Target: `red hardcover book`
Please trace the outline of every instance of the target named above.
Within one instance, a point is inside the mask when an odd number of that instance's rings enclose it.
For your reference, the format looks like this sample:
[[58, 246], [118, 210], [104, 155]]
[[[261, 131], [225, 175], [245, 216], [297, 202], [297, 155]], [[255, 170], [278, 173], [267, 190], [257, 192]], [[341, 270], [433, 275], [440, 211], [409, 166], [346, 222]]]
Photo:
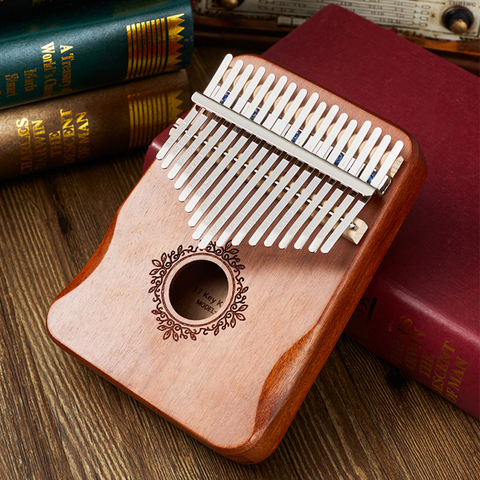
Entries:
[[[347, 327], [347, 334], [386, 360], [408, 371], [419, 381], [473, 416], [480, 418], [480, 384], [479, 235], [480, 83], [477, 77], [388, 31], [338, 6], [329, 5], [264, 53], [265, 57], [351, 100], [397, 124], [415, 137], [423, 150], [429, 170], [426, 183]], [[154, 140], [147, 154], [145, 165], [150, 165], [167, 134]]]

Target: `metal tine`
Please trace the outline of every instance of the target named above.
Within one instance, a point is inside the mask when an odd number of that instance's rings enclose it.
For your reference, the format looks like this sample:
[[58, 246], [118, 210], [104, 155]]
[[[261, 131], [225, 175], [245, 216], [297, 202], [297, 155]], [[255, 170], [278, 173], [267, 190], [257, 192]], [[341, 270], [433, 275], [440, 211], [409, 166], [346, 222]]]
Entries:
[[265, 246], [272, 246], [275, 241], [294, 216], [301, 207], [306, 203], [308, 199], [323, 179], [323, 177], [319, 177], [316, 172], [312, 172], [310, 175], [311, 180], [292, 205], [287, 211], [268, 236], [264, 243]]
[[[344, 215], [350, 205], [357, 196], [353, 196], [349, 194], [335, 212], [316, 237], [309, 247], [309, 251], [316, 252], [323, 242], [325, 242], [321, 249], [321, 253], [328, 253], [333, 246], [343, 233], [349, 226], [351, 221], [358, 215], [367, 202], [367, 198], [362, 198], [355, 203], [350, 212]], [[365, 170], [362, 174], [361, 179], [369, 179], [378, 163], [383, 155], [390, 142], [390, 137], [386, 134], [372, 159]], [[375, 176], [374, 181], [376, 178], [379, 186], [403, 147], [403, 142], [397, 142], [384, 163]], [[335, 229], [335, 224], [344, 216], [344, 218]], [[330, 235], [326, 242], [325, 239], [330, 232]]]
[[239, 163], [245, 161], [244, 157], [247, 159], [255, 150], [258, 146], [255, 142], [251, 142], [243, 154], [235, 160], [236, 156], [243, 147], [253, 137], [241, 136], [224, 158], [217, 166], [214, 170], [206, 179], [185, 207], [186, 212], [192, 212], [196, 206], [216, 180], [220, 179], [214, 189], [204, 200], [202, 204], [197, 211], [193, 214], [188, 223], [191, 227], [195, 226], [208, 208], [212, 203], [220, 194], [234, 175], [238, 169], [233, 171], [230, 169], [227, 174], [220, 178], [220, 175], [232, 161]]
[[[330, 235], [322, 246], [320, 251], [323, 253], [328, 253], [343, 233], [349, 226], [354, 219], [355, 219], [366, 204], [368, 200], [368, 197], [361, 197], [354, 205], [340, 223]], [[314, 250], [310, 248], [309, 250], [313, 252]]]
[[[310, 185], [306, 191], [309, 192], [305, 199], [306, 200], [320, 182], [320, 178], [315, 174], [308, 170], [304, 170], [300, 176], [282, 198], [260, 226], [249, 241], [250, 245], [255, 245], [260, 239], [273, 222], [304, 185], [308, 178], [312, 178]], [[326, 109], [327, 106], [325, 102], [321, 102], [317, 107], [314, 113], [297, 140], [298, 145], [303, 145], [310, 136], [313, 129]], [[265, 241], [265, 246], [271, 246], [283, 229], [290, 221], [296, 211], [292, 205], [290, 209], [278, 223], [276, 227]], [[301, 202], [295, 202], [300, 209]]]
[[196, 92], [192, 97], [195, 102], [211, 111], [217, 112], [219, 116], [233, 123], [244, 130], [255, 135], [258, 140], [270, 145], [274, 145], [279, 149], [295, 158], [301, 158], [304, 162], [346, 186], [364, 195], [370, 196], [376, 191], [371, 185], [348, 173], [314, 154], [291, 142], [261, 125], [257, 125], [247, 118], [220, 104], [200, 93]]
[[[275, 187], [272, 191], [262, 203], [255, 211], [237, 234], [232, 241], [232, 245], [239, 245], [248, 233], [255, 225], [268, 208], [278, 197], [285, 189], [299, 170], [300, 166], [295, 164], [290, 166], [290, 167], [283, 177], [280, 179]], [[254, 246], [265, 232], [259, 229], [258, 228], [248, 243]], [[268, 189], [275, 179], [272, 175], [272, 181], [267, 184]], [[274, 219], [279, 214], [278, 211], [274, 215]]]
[[[265, 72], [265, 68], [261, 67], [256, 73], [250, 84], [233, 108], [233, 110], [241, 113], [247, 117], [252, 116], [250, 112], [256, 108], [261, 98], [251, 104], [247, 103]], [[227, 98], [224, 105], [229, 108], [237, 98], [238, 93], [245, 85], [254, 69], [253, 65], [248, 65], [231, 93]], [[189, 184], [181, 196], [184, 200], [190, 194], [192, 190], [210, 169], [201, 169], [201, 176], [198, 176], [193, 183]], [[236, 131], [232, 131], [228, 138], [222, 144], [222, 150], [218, 151], [214, 161], [224, 152], [239, 135]], [[270, 74], [267, 78], [262, 88], [268, 89], [275, 79], [274, 75]], [[216, 133], [215, 138], [217, 141], [226, 130], [222, 125]], [[179, 182], [179, 189], [185, 180], [181, 179], [184, 181]], [[213, 162], [209, 162], [209, 166], [213, 166]], [[199, 162], [195, 162], [195, 169]], [[213, 140], [209, 145], [214, 145]]]
[[251, 97], [254, 91], [260, 82], [265, 72], [265, 67], [260, 67], [256, 72], [250, 83], [247, 87], [242, 95], [234, 107], [233, 110], [237, 112], [241, 112]]
[[287, 111], [281, 119], [277, 120], [271, 130], [279, 135], [283, 135], [284, 131], [288, 126], [295, 113], [297, 112], [307, 93], [306, 89], [301, 89], [297, 94], [294, 99]]
[[[254, 67], [251, 63], [245, 67], [245, 68], [234, 87], [232, 91], [229, 95], [224, 103], [224, 105], [228, 107], [232, 107], [234, 103], [239, 97], [242, 98], [244, 94], [240, 95], [242, 90], [250, 78], [253, 71], [254, 71]], [[237, 107], [233, 107], [234, 109], [241, 105], [239, 101]]]
[[269, 112], [275, 101], [278, 97], [283, 89], [288, 80], [286, 76], [280, 77], [275, 86], [271, 92], [268, 96], [257, 114], [253, 120], [256, 123], [261, 123]]
[[217, 125], [221, 119], [212, 114], [210, 120], [207, 125], [198, 135], [188, 148], [184, 152], [174, 165], [172, 167], [168, 173], [168, 178], [173, 180], [185, 164], [192, 156], [195, 152], [203, 143]]
[[[191, 161], [174, 184], [175, 189], [181, 189], [185, 183], [192, 174], [209, 153], [213, 152], [212, 158], [209, 159], [203, 166], [208, 170], [222, 153], [223, 152], [218, 150], [212, 151], [229, 126], [222, 124]], [[186, 188], [180, 193], [179, 198], [181, 202], [185, 201], [188, 196], [191, 192], [192, 187], [190, 188]], [[226, 149], [229, 146], [225, 146]]]
[[[305, 244], [313, 232], [327, 216], [343, 193], [342, 189], [337, 187], [326, 200], [314, 217], [302, 232], [300, 236], [293, 246], [297, 249], [301, 249]], [[302, 222], [301, 218], [302, 214], [298, 220], [298, 225], [296, 231], [293, 227], [291, 234], [295, 235], [301, 227], [310, 216], [310, 215]], [[323, 198], [318, 199], [316, 197], [312, 203], [319, 205]], [[306, 210], [308, 210], [308, 206]]]
[[[184, 120], [172, 134], [162, 147], [157, 154], [156, 159], [162, 160], [183, 132], [188, 128], [192, 121], [198, 113], [194, 107], [189, 113]], [[232, 54], [226, 55], [221, 64], [215, 73], [204, 92], [205, 96], [211, 96], [211, 95], [228, 68], [233, 58]], [[162, 168], [168, 168], [167, 164]]]
[[[205, 116], [205, 112], [201, 112], [200, 114], [193, 119], [193, 121], [189, 122], [189, 128], [183, 132], [183, 136], [179, 138], [177, 142], [167, 153], [163, 159], [161, 166], [165, 169], [169, 167], [171, 163], [178, 154], [185, 146], [190, 139], [194, 136], [206, 120], [210, 114], [210, 111]], [[212, 118], [215, 115], [211, 114]], [[195, 108], [191, 109], [195, 111]], [[184, 121], [181, 125], [183, 125]]]
[[[299, 191], [310, 176], [312, 175], [310, 171], [304, 170], [300, 175], [288, 189], [288, 190], [275, 206], [262, 223], [257, 229], [249, 240], [249, 244], [253, 246], [257, 244], [270, 226], [279, 216], [283, 210]], [[276, 194], [275, 198], [278, 197], [278, 194], [285, 189], [291, 178], [286, 174], [277, 185], [278, 191]], [[299, 170], [292, 167], [290, 170], [294, 175]]]
[[[285, 169], [291, 162], [291, 160], [283, 158], [274, 170], [270, 172], [248, 201], [233, 220], [224, 231], [216, 244], [222, 245], [226, 243], [230, 236], [237, 228], [246, 216], [251, 212], [253, 208]], [[304, 108], [305, 112], [302, 112], [296, 122], [289, 129], [284, 138], [292, 141], [300, 126], [318, 98], [318, 94], [314, 94], [309, 100]], [[263, 176], [259, 176], [259, 171], [244, 187], [232, 203], [232, 213], [239, 207], [241, 203], [246, 197], [255, 187]], [[261, 213], [257, 210], [249, 219], [235, 237], [232, 243], [237, 246], [260, 217]], [[284, 121], [289, 122], [305, 97], [307, 92], [303, 88], [296, 97], [285, 116]], [[291, 179], [299, 167], [295, 165], [289, 169], [288, 175]], [[264, 201], [259, 209], [264, 211], [268, 205]], [[267, 199], [270, 205], [274, 198], [268, 198]], [[280, 131], [285, 130], [285, 126], [279, 126]], [[268, 196], [272, 197], [272, 193]]]
[[[235, 144], [233, 148], [214, 170], [205, 181], [189, 202], [186, 208], [189, 212], [193, 210], [198, 202], [203, 196], [220, 174], [235, 156], [251, 136], [242, 135]], [[221, 192], [225, 187], [227, 179], [230, 180], [238, 169], [249, 157], [244, 154], [235, 162], [235, 167], [225, 176], [223, 180], [218, 183], [214, 190], [207, 198], [199, 209], [190, 220], [189, 225], [194, 226], [213, 201]], [[268, 110], [270, 105], [266, 104], [261, 108], [257, 117], [261, 117], [264, 110]], [[199, 177], [194, 179], [196, 185], [206, 173], [202, 173]], [[249, 155], [253, 152], [252, 148], [257, 146], [254, 144], [248, 148]], [[232, 138], [238, 135], [235, 131], [231, 132]], [[225, 142], [230, 144], [230, 138], [226, 138]]]
[[[156, 157], [157, 160], [161, 160], [165, 157], [177, 140], [186, 129], [190, 126], [192, 122], [199, 112], [196, 107], [193, 107], [183, 120], [169, 137], [157, 154]], [[162, 164], [163, 168], [166, 168], [170, 165], [164, 160]], [[172, 160], [175, 157], [171, 157]], [[164, 163], [166, 167], [163, 167]]]
[[356, 135], [351, 145], [348, 149], [345, 155], [342, 159], [338, 166], [340, 169], [348, 170], [351, 165], [351, 160], [354, 160], [354, 156], [364, 139], [370, 129], [372, 125], [370, 121], [365, 121], [359, 131]]
[[347, 127], [343, 133], [333, 149], [328, 156], [327, 160], [331, 163], [336, 163], [338, 159], [345, 147], [345, 146], [357, 127], [357, 120], [352, 120], [348, 123]]
[[304, 162], [354, 190], [370, 197], [376, 190], [367, 183], [360, 180], [349, 173], [339, 169], [334, 165], [284, 138], [261, 125], [257, 125], [253, 122], [234, 111], [216, 103], [215, 101], [197, 92], [192, 97], [194, 101], [208, 109], [217, 112], [221, 117], [226, 119], [240, 127], [246, 131], [251, 133], [258, 137], [258, 141], [265, 142], [270, 145], [274, 145], [285, 153], [297, 158], [301, 158]]
[[[219, 117], [212, 115], [210, 121], [204, 129], [199, 133], [197, 137], [180, 157], [168, 173], [168, 179], [174, 179], [180, 170], [199, 147], [218, 124], [221, 121]], [[227, 77], [218, 90], [213, 96], [214, 99], [220, 102], [224, 100], [229, 88], [237, 77], [239, 72], [243, 66], [243, 61], [237, 61]]]
[[197, 104], [216, 112], [223, 118], [228, 120], [244, 130], [253, 134], [258, 137], [258, 141], [266, 142], [267, 144], [276, 146], [284, 152], [296, 158], [302, 158], [302, 160], [332, 178], [362, 194], [370, 196], [375, 192], [374, 187], [347, 172], [339, 169], [334, 165], [284, 138], [261, 125], [257, 125], [241, 115], [224, 106], [219, 104], [200, 93], [197, 92], [193, 94], [192, 98]]
[[[302, 226], [310, 217], [312, 213], [316, 210], [323, 200], [333, 187], [333, 185], [327, 181], [321, 188], [314, 196], [310, 202], [295, 222], [290, 228], [279, 243], [279, 247], [283, 249], [287, 247], [290, 243], [298, 231]], [[296, 201], [293, 206], [296, 207]], [[337, 194], [334, 192], [335, 196]]]
[[[327, 153], [336, 137], [348, 118], [347, 114], [342, 114], [336, 122], [332, 131], [322, 143], [321, 139], [333, 121], [339, 110], [338, 106], [334, 105], [329, 111], [314, 136], [309, 139], [305, 148], [311, 150], [318, 150], [317, 156], [323, 157]], [[331, 189], [333, 185], [327, 182], [315, 196], [297, 220], [287, 232], [280, 243], [280, 248], [286, 248], [296, 234], [311, 215], [315, 211]], [[297, 199], [271, 233], [265, 242], [265, 245], [271, 245], [292, 218], [300, 208], [301, 204]], [[311, 225], [318, 225], [326, 216], [330, 212], [325, 208], [321, 208], [312, 221]], [[338, 189], [330, 195], [327, 206], [338, 199], [344, 191]], [[318, 185], [319, 180], [312, 182], [315, 186], [312, 190]], [[333, 163], [334, 159], [329, 158], [328, 160]]]
[[[178, 189], [182, 187], [199, 164], [209, 152], [213, 152], [211, 151], [230, 126], [224, 122], [219, 127], [212, 137], [192, 161], [179, 178], [175, 184], [175, 188]], [[204, 175], [208, 172], [211, 167], [230, 145], [238, 135], [236, 132], [232, 131], [224, 142], [220, 145], [203, 166], [194, 178], [180, 194], [179, 200], [183, 203]], [[238, 81], [223, 104], [229, 108], [237, 98], [246, 83], [254, 70], [254, 66], [250, 64], [244, 70]]]
[[[301, 235], [294, 245], [296, 249], [301, 249], [305, 244], [313, 232], [327, 216], [343, 192], [339, 184], [336, 189], [330, 195], [320, 209], [310, 221], [308, 225], [303, 231]], [[342, 113], [333, 126], [332, 131], [328, 134], [326, 139], [320, 146], [317, 155], [325, 159], [333, 164], [336, 158], [331, 153], [327, 158], [327, 152], [331, 147], [348, 118], [348, 114]], [[285, 242], [281, 241], [283, 245], [286, 241], [290, 242], [294, 235], [299, 231], [303, 224], [307, 222], [310, 215], [306, 217], [302, 214], [295, 223], [286, 235]], [[316, 195], [306, 210], [310, 211], [311, 215], [326, 196], [320, 197]]]
[[[267, 190], [284, 170], [286, 169], [290, 162], [284, 157], [268, 176], [259, 188], [257, 188], [246, 204], [225, 229], [216, 244], [222, 246], [226, 244], [232, 234], [238, 227]], [[231, 203], [223, 216], [230, 217], [238, 208], [241, 204], [252, 191], [263, 177], [270, 169], [276, 158], [262, 165], [262, 166], [249, 182], [247, 182], [242, 190]], [[232, 245], [238, 245], [241, 240], [237, 243], [232, 241]], [[279, 158], [276, 154], [270, 155]], [[224, 221], [220, 226], [225, 223]], [[230, 210], [231, 214], [229, 215]]]
[[271, 114], [267, 117], [262, 125], [263, 126], [268, 129], [271, 129], [283, 111], [286, 105], [290, 99], [294, 92], [297, 86], [294, 82], [291, 82], [281, 97], [279, 102]]
[[[193, 235], [193, 239], [199, 239], [224, 206], [229, 202], [234, 194], [263, 159], [269, 150], [261, 148], [250, 162], [246, 166], [234, 182], [216, 203], [199, 226], [198, 226]], [[234, 165], [235, 169], [233, 168], [229, 169], [228, 174], [223, 177], [214, 190], [207, 198], [207, 201], [212, 194], [214, 200], [226, 186], [228, 182], [237, 172], [239, 168], [245, 164], [253, 151], [248, 152], [248, 157], [246, 154], [249, 149], [247, 148]], [[205, 212], [205, 201], [196, 213], [200, 211]], [[200, 245], [200, 248], [204, 248], [201, 245], [208, 245], [208, 240], [205, 244], [205, 236]], [[248, 147], [258, 147], [257, 143], [253, 142]], [[212, 233], [211, 237], [215, 236]]]
[[[192, 211], [214, 181], [235, 156], [250, 137], [243, 135], [236, 143], [232, 150], [216, 168], [196, 193], [189, 203], [186, 208], [187, 211]], [[265, 118], [274, 102], [278, 97], [287, 82], [287, 76], [281, 76], [270, 94], [258, 112], [253, 120], [255, 123], [259, 123]], [[235, 131], [232, 131], [212, 157], [214, 157], [213, 162], [223, 152], [238, 135]], [[196, 214], [190, 220], [189, 225], [194, 226], [217, 195], [209, 195], [208, 200]], [[195, 178], [191, 181], [192, 185], [189, 184], [186, 188], [192, 190], [211, 167], [202, 168]], [[233, 109], [237, 112], [240, 107], [243, 107], [248, 99], [246, 94], [244, 99], [236, 104]], [[251, 150], [256, 145], [251, 145]], [[222, 148], [225, 143], [226, 147]], [[271, 77], [272, 73], [267, 79]], [[263, 99], [259, 97], [259, 100]]]
[[348, 170], [352, 175], [357, 176], [363, 167], [364, 163], [371, 151], [374, 147], [376, 143], [382, 132], [382, 128], [378, 127], [374, 129], [374, 130], [367, 141], [366, 145], [362, 149], [354, 163], [350, 166]]
[[321, 102], [316, 109], [314, 113], [311, 118], [305, 126], [297, 141], [301, 146], [310, 138], [312, 130], [313, 130], [319, 121], [322, 115], [326, 109], [327, 105], [325, 102]]
[[[227, 155], [206, 179], [200, 188], [192, 198], [186, 207], [186, 211], [192, 211], [203, 196], [205, 192], [217, 179], [219, 175], [234, 157]], [[255, 74], [253, 78], [234, 108], [241, 109], [246, 106], [248, 100], [259, 83], [265, 72], [265, 67], [260, 67]], [[225, 143], [225, 150], [230, 145], [234, 138], [240, 136], [235, 145], [236, 152], [252, 137], [238, 132], [234, 129], [226, 140], [222, 144], [222, 148]], [[200, 208], [201, 216], [211, 203], [210, 199], [214, 199], [220, 194], [224, 187], [224, 182], [219, 182], [213, 191], [202, 204]], [[234, 166], [231, 167], [226, 177], [233, 176], [242, 165], [235, 160]], [[195, 185], [202, 179], [206, 172], [200, 177], [195, 179]], [[189, 220], [197, 219], [196, 222], [200, 218], [197, 213]], [[241, 156], [243, 163], [249, 158], [242, 154]], [[226, 158], [230, 159], [227, 164]]]
[[378, 171], [371, 183], [375, 188], [379, 188], [387, 174], [390, 170], [401, 151], [404, 145], [402, 141], [397, 141], [389, 154], [383, 164]]
[[[187, 212], [191, 212], [208, 189], [219, 176], [220, 174], [236, 156], [249, 139], [249, 136], [242, 135], [232, 147], [229, 151], [206, 179], [202, 185], [195, 193], [185, 208]], [[230, 146], [235, 138], [239, 137], [240, 133], [234, 129], [229, 134], [225, 140], [221, 144], [206, 163], [199, 170], [182, 192], [181, 197], [182, 201], [186, 199], [198, 184], [205, 176], [217, 160]]]
[[[226, 175], [217, 184], [214, 189], [191, 218], [189, 222], [189, 226], [194, 226], [212, 203], [223, 190], [226, 184], [230, 181], [241, 166], [246, 163], [253, 151], [251, 147], [255, 147], [259, 146], [253, 142], [247, 149], [235, 162]], [[261, 108], [255, 119], [260, 119], [265, 117], [265, 113], [271, 108], [271, 102], [267, 101]], [[221, 163], [210, 175], [204, 182], [212, 184], [217, 178], [219, 172], [221, 172], [220, 167]], [[274, 115], [278, 116], [283, 109], [276, 108], [270, 116], [272, 124], [276, 119]], [[192, 210], [199, 201], [201, 197], [196, 194], [187, 207], [191, 204]], [[288, 96], [289, 99], [297, 85], [290, 85], [287, 89], [290, 93]], [[254, 138], [243, 135], [238, 142], [243, 141], [248, 138]], [[284, 85], [283, 76], [278, 83]], [[266, 154], [268, 150], [264, 148], [263, 154]], [[207, 215], [205, 221], [212, 215]], [[205, 187], [202, 184], [201, 191]]]
[[[207, 244], [223, 226], [239, 207], [246, 197], [255, 187], [273, 165], [275, 161], [279, 158], [280, 153], [269, 153], [271, 146], [266, 144], [259, 152], [264, 152], [263, 157], [256, 156], [257, 163], [265, 158], [265, 161], [255, 174], [253, 178], [246, 183], [240, 181], [241, 175], [229, 189], [219, 203], [225, 206], [228, 201], [232, 201], [225, 211], [210, 229], [200, 244], [200, 247]], [[283, 117], [275, 122], [272, 130], [279, 132], [284, 130], [304, 99], [307, 93], [305, 89], [301, 89], [295, 97], [292, 103]], [[241, 221], [234, 220], [227, 229], [227, 233], [223, 234], [217, 243], [224, 240], [235, 230]], [[288, 162], [280, 162], [283, 166], [281, 170], [282, 172], [288, 163]], [[246, 170], [250, 169], [252, 165], [249, 165]], [[284, 100], [283, 96], [279, 104]], [[238, 194], [235, 193], [240, 190]]]
[[335, 210], [310, 245], [309, 251], [316, 252], [326, 237], [333, 229], [335, 225], [345, 213], [348, 208], [354, 200], [355, 196], [349, 193]]
[[220, 86], [217, 92], [212, 95], [213, 99], [221, 103], [225, 103], [226, 101], [225, 97], [228, 91], [234, 82], [235, 79], [237, 78], [240, 71], [243, 66], [243, 60], [238, 60], [233, 67], [227, 76], [225, 80]]
[[209, 83], [204, 91], [204, 94], [209, 97], [211, 97], [215, 89], [218, 85], [223, 77], [229, 66], [234, 56], [228, 53], [223, 60]]
[[337, 137], [340, 131], [348, 119], [348, 115], [343, 112], [334, 124], [332, 129], [323, 143], [318, 147], [314, 151], [319, 157], [324, 158], [333, 163], [335, 159], [332, 161], [327, 159], [327, 155], [330, 148]]
[[391, 141], [391, 135], [385, 135], [382, 139], [380, 143], [375, 152], [370, 160], [366, 165], [363, 171], [361, 172], [360, 179], [366, 182], [370, 183], [372, 174], [373, 174], [374, 170], [388, 147]]
[[311, 137], [305, 145], [305, 149], [310, 150], [308, 151], [314, 152], [317, 147], [321, 145], [321, 140], [330, 125], [339, 111], [339, 107], [337, 105], [333, 105], [328, 112], [326, 116], [321, 123], [318, 129], [312, 138]]
[[262, 85], [258, 93], [254, 97], [249, 105], [245, 109], [244, 113], [241, 113], [246, 117], [251, 119], [257, 109], [258, 106], [261, 102], [270, 88], [273, 83], [275, 79], [275, 74], [270, 74]]
[[[314, 92], [309, 98], [305, 105], [302, 109], [299, 115], [292, 125], [291, 125], [286, 134], [286, 138], [289, 138], [296, 143], [301, 146], [305, 143], [300, 138], [300, 130], [305, 121], [312, 110], [319, 97], [317, 93]], [[298, 133], [298, 137], [296, 137]]]
[[[277, 186], [272, 190], [259, 207], [255, 211], [237, 234], [232, 241], [232, 245], [238, 245], [253, 227], [270, 205], [277, 199], [279, 195], [287, 186], [290, 181], [300, 168], [298, 163], [291, 164], [291, 160], [289, 160], [290, 168], [280, 181], [274, 172], [271, 173], [255, 194], [259, 198], [253, 203], [253, 197], [249, 202], [254, 204], [250, 207], [246, 206], [248, 212], [257, 203], [260, 198], [273, 183], [278, 180]], [[318, 93], [313, 93], [308, 100], [300, 114], [286, 134], [286, 138], [293, 141], [297, 135], [299, 130], [312, 110], [318, 99]], [[295, 143], [301, 145], [300, 136], [298, 136]]]

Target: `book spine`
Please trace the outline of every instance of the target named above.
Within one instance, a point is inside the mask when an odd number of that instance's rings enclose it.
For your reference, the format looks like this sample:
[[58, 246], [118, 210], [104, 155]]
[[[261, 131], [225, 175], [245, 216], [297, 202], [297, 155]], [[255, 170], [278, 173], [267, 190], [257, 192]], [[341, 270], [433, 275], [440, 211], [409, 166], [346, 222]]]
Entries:
[[91, 14], [87, 23], [83, 20], [74, 25], [56, 19], [57, 28], [43, 29], [29, 33], [0, 38], [0, 109], [117, 83], [124, 81], [185, 68], [190, 61], [193, 47], [193, 25], [190, 1], [184, 0], [170, 0], [156, 7], [144, 9], [128, 15], [112, 14], [99, 18]]
[[181, 71], [134, 81], [90, 91], [0, 111], [0, 130], [2, 134], [2, 148], [0, 152], [0, 178], [7, 178], [120, 153], [129, 149], [148, 145], [153, 138], [189, 107], [189, 92], [187, 76], [185, 70]]
[[480, 340], [478, 333], [462, 328], [457, 321], [445, 318], [442, 314], [424, 303], [409, 292], [377, 275], [370, 284], [346, 327], [344, 333], [382, 358], [410, 374], [413, 378], [474, 417], [480, 418]]

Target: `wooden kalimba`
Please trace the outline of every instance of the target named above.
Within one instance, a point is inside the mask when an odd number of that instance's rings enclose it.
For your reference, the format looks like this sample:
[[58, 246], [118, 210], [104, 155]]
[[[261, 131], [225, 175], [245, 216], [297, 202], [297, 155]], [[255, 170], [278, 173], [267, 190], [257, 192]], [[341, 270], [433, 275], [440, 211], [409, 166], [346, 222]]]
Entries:
[[172, 132], [154, 162], [118, 212], [101, 245], [86, 266], [53, 303], [48, 314], [48, 330], [57, 343], [106, 378], [219, 453], [239, 462], [249, 463], [261, 461], [275, 449], [336, 342], [419, 191], [427, 171], [417, 143], [401, 129], [342, 98], [256, 56], [243, 56], [236, 59], [226, 58], [203, 94], [193, 94], [194, 107]]

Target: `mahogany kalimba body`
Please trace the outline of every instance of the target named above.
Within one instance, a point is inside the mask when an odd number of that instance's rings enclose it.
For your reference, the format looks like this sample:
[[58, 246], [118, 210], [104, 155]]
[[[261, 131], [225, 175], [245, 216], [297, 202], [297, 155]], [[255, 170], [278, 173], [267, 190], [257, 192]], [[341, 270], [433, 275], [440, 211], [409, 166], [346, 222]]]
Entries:
[[264, 459], [276, 448], [337, 340], [413, 202], [427, 174], [423, 158], [415, 140], [391, 123], [296, 75], [255, 56], [226, 57], [203, 94], [193, 94], [194, 107], [176, 127], [158, 153], [157, 158], [119, 210], [100, 247], [82, 271], [51, 305], [47, 328], [55, 341], [90, 367], [211, 448], [237, 462], [252, 463]]

